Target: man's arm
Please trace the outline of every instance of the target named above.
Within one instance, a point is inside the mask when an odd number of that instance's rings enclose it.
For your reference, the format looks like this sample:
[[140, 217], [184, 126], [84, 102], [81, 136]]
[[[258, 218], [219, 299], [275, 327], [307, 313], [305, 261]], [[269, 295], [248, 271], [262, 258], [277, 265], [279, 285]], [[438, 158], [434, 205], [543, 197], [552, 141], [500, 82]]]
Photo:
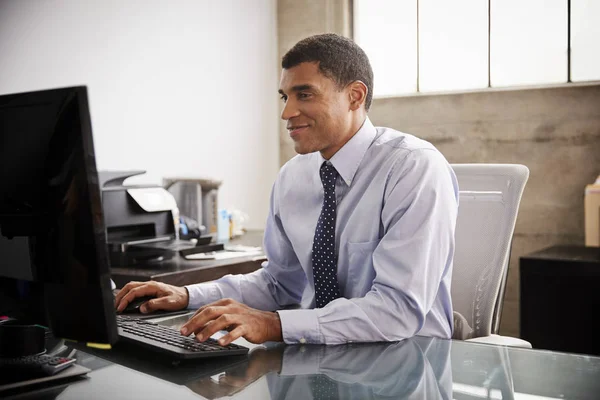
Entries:
[[[389, 177], [381, 218], [385, 233], [372, 255], [375, 277], [371, 290], [362, 298], [338, 298], [323, 308], [310, 310], [285, 310], [279, 311], [285, 343], [305, 342], [334, 344], [355, 341], [359, 342], [399, 340], [413, 336], [423, 328], [427, 314], [431, 311], [440, 289], [449, 291], [454, 250], [454, 234], [458, 205], [457, 200], [458, 192], [453, 173], [441, 154], [433, 150], [412, 151], [405, 159], [399, 161]], [[443, 304], [437, 306], [434, 318], [441, 322], [436, 335], [451, 337], [452, 304]], [[444, 297], [449, 300], [451, 295], [447, 292]]]
[[271, 194], [271, 204], [265, 232], [264, 247], [268, 260], [260, 270], [244, 275], [229, 275], [216, 281], [179, 288], [157, 282], [131, 282], [118, 295], [116, 306], [121, 311], [132, 299], [145, 295], [157, 296], [140, 307], [143, 313], [164, 309], [199, 308], [195, 316], [182, 326], [181, 331], [185, 336], [194, 333], [199, 340], [204, 341], [218, 330], [227, 329], [231, 331], [218, 341], [224, 345], [241, 336], [254, 343], [261, 343], [265, 341], [282, 341], [280, 315], [268, 311], [299, 303], [306, 284], [306, 276], [285, 233], [276, 211], [277, 202], [277, 182]]
[[272, 189], [270, 205], [264, 236], [264, 248], [268, 261], [264, 262], [261, 269], [248, 274], [228, 275], [216, 281], [186, 286], [189, 293], [189, 308], [197, 308], [220, 299], [229, 298], [259, 310], [273, 311], [289, 305], [299, 304], [306, 282], [306, 276], [284, 231], [281, 222], [275, 212], [277, 205], [278, 196], [277, 192], [278, 186], [276, 182]]

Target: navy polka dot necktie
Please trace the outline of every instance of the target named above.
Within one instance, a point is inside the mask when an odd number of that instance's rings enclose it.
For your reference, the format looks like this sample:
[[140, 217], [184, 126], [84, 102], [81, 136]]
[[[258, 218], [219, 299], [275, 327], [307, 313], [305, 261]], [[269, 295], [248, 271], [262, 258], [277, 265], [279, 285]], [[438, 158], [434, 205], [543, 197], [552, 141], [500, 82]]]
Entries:
[[335, 253], [335, 235], [336, 211], [335, 184], [338, 174], [332, 164], [326, 161], [322, 165], [320, 169], [320, 175], [324, 190], [324, 200], [320, 216], [317, 225], [313, 242], [312, 257], [313, 272], [315, 287], [316, 307], [321, 308], [328, 304], [331, 300], [341, 297], [337, 279], [337, 257]]
[[310, 385], [311, 391], [315, 400], [330, 400], [339, 399], [338, 386], [336, 382], [331, 380], [325, 375], [319, 374], [321, 375], [312, 376], [310, 381]]

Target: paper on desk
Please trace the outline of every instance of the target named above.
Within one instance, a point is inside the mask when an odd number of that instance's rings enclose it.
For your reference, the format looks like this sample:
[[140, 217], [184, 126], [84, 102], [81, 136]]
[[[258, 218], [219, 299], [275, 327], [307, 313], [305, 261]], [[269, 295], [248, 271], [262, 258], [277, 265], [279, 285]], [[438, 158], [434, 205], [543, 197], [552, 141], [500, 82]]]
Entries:
[[224, 250], [229, 251], [241, 252], [245, 252], [260, 251], [262, 247], [255, 246], [251, 246], [236, 244], [225, 244], [224, 246]]
[[198, 253], [186, 255], [185, 258], [189, 260], [220, 260], [239, 257], [244, 257], [254, 255], [259, 255], [263, 253], [259, 250], [251, 251], [240, 252], [242, 251], [228, 251], [223, 251], [203, 253]]

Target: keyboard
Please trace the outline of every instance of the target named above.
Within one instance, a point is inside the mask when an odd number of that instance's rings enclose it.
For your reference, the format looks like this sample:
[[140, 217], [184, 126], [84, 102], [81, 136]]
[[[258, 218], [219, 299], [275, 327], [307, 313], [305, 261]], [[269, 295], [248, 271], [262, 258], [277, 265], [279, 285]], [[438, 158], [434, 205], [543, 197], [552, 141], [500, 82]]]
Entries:
[[0, 358], [0, 374], [11, 374], [26, 377], [36, 377], [51, 376], [73, 365], [76, 361], [76, 359], [67, 357], [59, 357], [42, 354], [43, 355], [38, 355], [15, 358]]
[[147, 320], [125, 315], [117, 315], [117, 323], [119, 336], [123, 341], [134, 342], [139, 345], [154, 351], [158, 352], [176, 359], [191, 359], [224, 356], [233, 356], [246, 355], [249, 350], [247, 347], [237, 345], [232, 343], [223, 347], [215, 340], [210, 338], [204, 342], [199, 342], [193, 337], [184, 337], [178, 330], [151, 322]]

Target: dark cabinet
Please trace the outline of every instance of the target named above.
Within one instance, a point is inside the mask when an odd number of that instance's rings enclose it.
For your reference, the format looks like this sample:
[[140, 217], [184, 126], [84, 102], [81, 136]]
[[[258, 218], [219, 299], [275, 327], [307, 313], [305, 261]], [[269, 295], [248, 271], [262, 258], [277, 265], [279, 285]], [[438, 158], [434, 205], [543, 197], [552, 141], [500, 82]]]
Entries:
[[577, 246], [554, 246], [520, 257], [520, 336], [531, 343], [533, 348], [578, 353], [600, 355], [600, 332], [597, 327], [600, 321], [600, 248]]

